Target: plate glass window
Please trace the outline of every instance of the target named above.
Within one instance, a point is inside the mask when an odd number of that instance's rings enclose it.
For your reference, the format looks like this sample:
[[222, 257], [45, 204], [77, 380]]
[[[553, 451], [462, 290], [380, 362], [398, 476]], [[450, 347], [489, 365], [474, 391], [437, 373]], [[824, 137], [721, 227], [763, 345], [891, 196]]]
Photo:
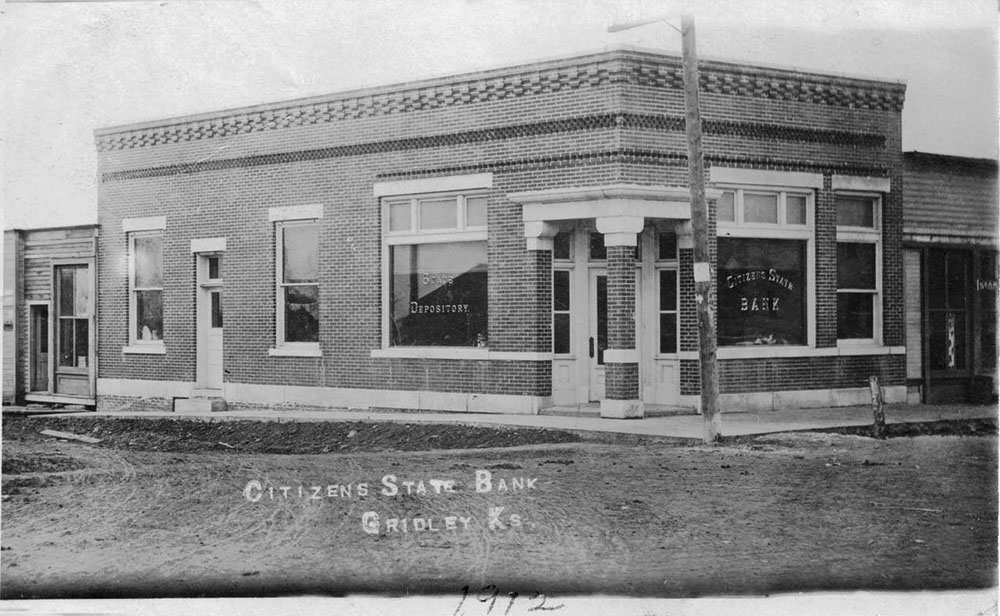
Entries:
[[421, 198], [415, 197], [389, 200], [384, 210], [388, 216], [385, 239], [388, 262], [388, 346], [486, 346], [488, 330], [488, 269], [486, 233], [487, 217], [487, 197], [483, 195], [452, 195]]

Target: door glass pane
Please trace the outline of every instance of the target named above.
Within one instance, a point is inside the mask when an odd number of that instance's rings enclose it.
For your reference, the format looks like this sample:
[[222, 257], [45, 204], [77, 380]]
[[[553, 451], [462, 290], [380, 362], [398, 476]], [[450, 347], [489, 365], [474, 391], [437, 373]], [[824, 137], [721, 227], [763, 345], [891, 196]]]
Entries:
[[59, 365], [65, 367], [70, 367], [74, 366], [74, 319], [59, 319], [59, 352], [58, 356], [59, 360]]
[[589, 258], [591, 261], [608, 259], [603, 234], [592, 232], [589, 237]]
[[659, 353], [670, 354], [677, 352], [677, 317], [676, 313], [660, 313], [660, 336]]
[[675, 232], [671, 231], [658, 233], [658, 259], [663, 260], [672, 261], [677, 259], [677, 236]]
[[31, 362], [31, 391], [48, 391], [48, 366], [49, 326], [48, 319], [49, 311], [47, 306], [31, 306], [31, 335], [32, 339], [31, 350], [32, 355]]
[[566, 354], [570, 352], [570, 315], [567, 313], [554, 314], [553, 329], [553, 352], [557, 354]]
[[288, 226], [283, 229], [283, 283], [289, 283], [315, 282], [318, 278], [318, 249], [319, 227], [315, 225], [304, 225], [300, 226]]
[[947, 275], [946, 282], [947, 304], [949, 309], [965, 309], [966, 305], [966, 294], [967, 284], [966, 275], [967, 271], [966, 258], [966, 253], [962, 252], [948, 252], [946, 259], [946, 265]]
[[777, 223], [777, 194], [758, 194], [748, 193], [744, 195], [744, 221], [756, 223]]
[[420, 213], [420, 228], [424, 230], [431, 229], [451, 229], [457, 227], [457, 204], [456, 199], [421, 201], [419, 205]]
[[81, 316], [89, 314], [90, 286], [89, 268], [85, 267], [75, 267], [74, 316]]
[[208, 264], [208, 278], [212, 280], [220, 279], [222, 275], [221, 268], [221, 257], [215, 256], [207, 258]]
[[597, 295], [596, 300], [597, 304], [596, 308], [597, 316], [597, 361], [598, 365], [604, 365], [604, 352], [608, 347], [608, 325], [607, 310], [608, 306], [607, 277], [606, 275], [597, 276]]
[[162, 238], [158, 236], [139, 236], [134, 239], [135, 255], [135, 286], [141, 288], [162, 287]]
[[980, 282], [975, 289], [981, 300], [980, 307], [980, 320], [982, 331], [981, 369], [983, 373], [991, 373], [995, 371], [997, 366], [997, 348], [996, 333], [997, 319], [996, 306], [997, 292], [995, 286], [997, 280], [996, 253], [983, 251], [980, 258]]
[[86, 319], [74, 319], [75, 327], [75, 348], [74, 352], [75, 362], [75, 366], [81, 368], [86, 368], [88, 363], [89, 345], [89, 321]]
[[211, 328], [219, 328], [223, 327], [221, 297], [221, 292], [217, 291], [213, 291], [211, 294]]
[[929, 348], [931, 368], [937, 370], [964, 370], [966, 366], [966, 352], [967, 346], [965, 313], [946, 311], [935, 311], [930, 313], [930, 348]]
[[557, 311], [565, 311], [570, 309], [570, 272], [563, 270], [557, 270], [553, 272], [553, 309]]
[[660, 284], [660, 311], [671, 311], [676, 310], [677, 286], [677, 272], [674, 270], [660, 270], [659, 280]]
[[73, 316], [74, 312], [74, 298], [75, 276], [73, 268], [59, 267], [57, 271], [59, 299], [58, 306], [58, 316]]
[[928, 273], [928, 289], [927, 298], [930, 309], [943, 309], [947, 307], [946, 301], [947, 297], [945, 290], [946, 286], [946, 274], [944, 253], [941, 251], [933, 250], [928, 253], [927, 263]]
[[574, 234], [565, 232], [558, 232], [554, 238], [553, 259], [560, 260], [567, 260], [571, 259], [571, 240]]

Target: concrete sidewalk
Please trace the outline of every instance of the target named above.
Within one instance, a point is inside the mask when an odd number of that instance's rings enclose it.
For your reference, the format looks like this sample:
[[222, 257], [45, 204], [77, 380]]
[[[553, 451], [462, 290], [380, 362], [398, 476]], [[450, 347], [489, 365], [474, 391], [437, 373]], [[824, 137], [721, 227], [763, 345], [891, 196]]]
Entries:
[[[59, 416], [82, 416], [178, 418], [212, 421], [241, 420], [290, 421], [388, 421], [408, 423], [452, 423], [466, 425], [524, 427], [701, 440], [703, 426], [701, 416], [691, 415], [660, 417], [627, 420], [543, 415], [512, 415], [469, 413], [344, 410], [314, 411], [275, 410], [262, 412], [235, 411], [195, 414], [140, 412], [73, 412], [53, 413]], [[727, 413], [722, 415], [722, 435], [735, 436], [808, 430], [872, 424], [871, 408], [867, 406], [851, 407], [782, 410], [753, 413]], [[998, 418], [997, 406], [955, 405], [922, 405], [899, 404], [885, 406], [886, 423], [908, 423], [965, 419]], [[3, 414], [33, 414], [32, 410], [21, 407], [4, 407]]]

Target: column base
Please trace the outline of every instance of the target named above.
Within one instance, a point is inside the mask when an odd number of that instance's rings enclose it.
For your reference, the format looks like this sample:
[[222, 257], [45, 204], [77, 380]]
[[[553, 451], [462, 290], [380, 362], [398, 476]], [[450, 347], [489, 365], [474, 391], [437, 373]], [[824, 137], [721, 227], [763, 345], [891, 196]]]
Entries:
[[644, 415], [644, 408], [642, 400], [623, 400], [601, 399], [600, 414], [601, 418], [614, 418], [619, 419], [642, 418]]

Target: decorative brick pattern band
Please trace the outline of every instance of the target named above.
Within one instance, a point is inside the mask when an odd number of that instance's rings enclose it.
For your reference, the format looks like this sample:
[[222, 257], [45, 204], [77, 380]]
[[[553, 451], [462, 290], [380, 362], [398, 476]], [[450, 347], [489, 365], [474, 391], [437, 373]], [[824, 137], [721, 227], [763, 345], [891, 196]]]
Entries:
[[[461, 76], [420, 87], [411, 86], [393, 91], [391, 86], [368, 94], [333, 96], [329, 99], [232, 112], [209, 119], [182, 120], [167, 127], [129, 129], [97, 135], [96, 143], [98, 152], [127, 149], [342, 121], [393, 115], [618, 84], [625, 84], [682, 91], [683, 83], [680, 59], [626, 51], [618, 51], [565, 61], [564, 65], [547, 69], [535, 68], [507, 74]], [[886, 111], [901, 111], [905, 88], [901, 85], [707, 61], [701, 65], [700, 86], [702, 93]]]
[[[361, 143], [325, 148], [231, 158], [213, 159], [195, 163], [136, 169], [106, 173], [102, 177], [102, 182], [189, 173], [350, 156], [357, 156], [434, 147], [445, 147], [523, 138], [535, 136], [619, 128], [629, 128], [647, 131], [684, 133], [685, 124], [683, 116], [666, 116], [610, 113], [604, 114], [507, 126], [445, 134]], [[706, 135], [733, 136], [759, 140], [811, 143], [825, 143], [847, 147], [884, 148], [885, 136], [876, 134], [815, 129], [757, 122], [740, 122], [715, 120], [703, 122], [703, 130]], [[673, 155], [680, 161], [686, 161], [686, 155]], [[632, 156], [650, 155], [637, 152]]]

